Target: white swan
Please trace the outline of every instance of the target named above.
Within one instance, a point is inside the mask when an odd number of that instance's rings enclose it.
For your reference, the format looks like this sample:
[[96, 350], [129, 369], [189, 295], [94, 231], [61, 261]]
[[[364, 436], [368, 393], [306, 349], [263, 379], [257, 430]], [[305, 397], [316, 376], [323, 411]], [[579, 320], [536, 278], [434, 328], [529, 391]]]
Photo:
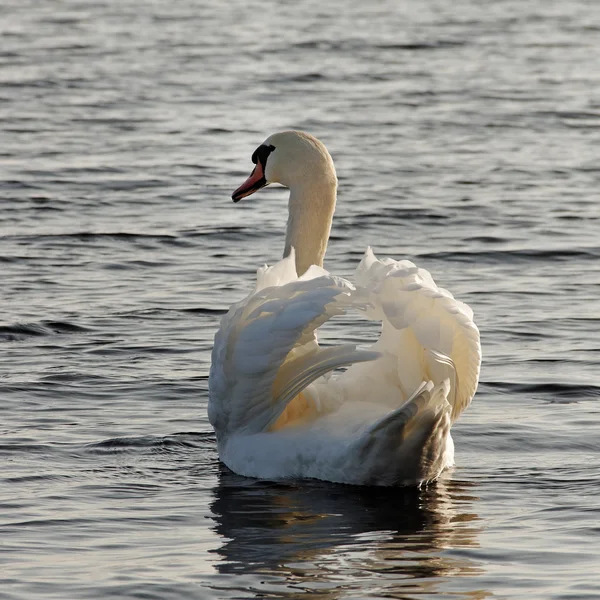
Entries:
[[[308, 478], [361, 485], [413, 485], [432, 480], [454, 462], [454, 449], [450, 431], [451, 424], [470, 403], [478, 383], [481, 355], [478, 330], [473, 321], [471, 309], [435, 284], [430, 274], [408, 261], [378, 260], [369, 248], [357, 268], [355, 284], [329, 274], [322, 267], [336, 201], [337, 179], [331, 156], [319, 140], [303, 132], [287, 131], [270, 136], [253, 154], [254, 172], [232, 195], [235, 202], [276, 181], [290, 188], [288, 225], [283, 261], [258, 270], [256, 288], [247, 298], [233, 305], [223, 319], [215, 338], [209, 380], [208, 415], [216, 433], [220, 459], [236, 474], [265, 479]], [[349, 344], [322, 348], [317, 342], [315, 330], [332, 317], [352, 309], [364, 310], [367, 318], [382, 321], [381, 338], [367, 351]], [[334, 368], [353, 365], [337, 376], [330, 375]]]

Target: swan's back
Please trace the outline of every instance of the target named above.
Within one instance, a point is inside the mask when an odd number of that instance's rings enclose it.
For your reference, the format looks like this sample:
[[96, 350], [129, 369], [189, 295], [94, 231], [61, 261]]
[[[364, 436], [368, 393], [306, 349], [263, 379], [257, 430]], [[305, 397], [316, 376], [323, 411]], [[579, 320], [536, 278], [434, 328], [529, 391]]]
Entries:
[[[311, 477], [348, 483], [388, 485], [412, 484], [436, 478], [444, 468], [453, 464], [453, 446], [449, 431], [452, 423], [470, 402], [477, 384], [480, 358], [479, 333], [472, 321], [470, 309], [436, 286], [429, 274], [408, 262], [378, 261], [370, 249], [356, 271], [357, 287], [314, 266], [303, 278], [296, 277], [292, 256], [258, 272], [257, 288], [250, 296], [230, 309], [215, 340], [210, 378], [209, 417], [217, 433], [221, 459], [237, 473], [264, 478]], [[333, 316], [352, 309], [365, 310], [369, 318], [382, 320], [382, 337], [369, 351], [357, 350], [352, 344], [322, 349], [316, 341], [315, 330]], [[353, 363], [350, 369], [336, 377], [328, 375], [331, 370]]]

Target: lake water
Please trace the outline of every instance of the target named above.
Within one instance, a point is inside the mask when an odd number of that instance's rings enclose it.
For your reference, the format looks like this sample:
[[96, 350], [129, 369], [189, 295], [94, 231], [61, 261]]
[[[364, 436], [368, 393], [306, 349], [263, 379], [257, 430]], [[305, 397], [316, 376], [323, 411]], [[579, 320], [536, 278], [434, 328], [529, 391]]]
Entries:
[[[577, 599], [600, 598], [600, 196], [600, 11], [597, 1], [517, 1], [331, 2], [103, 0], [3, 0], [0, 19], [0, 600], [141, 598], [158, 600], [211, 598], [345, 599], [490, 598]], [[250, 153], [267, 135], [287, 127], [307, 130], [325, 141], [337, 165], [341, 189], [325, 267], [349, 277], [368, 243], [381, 255], [413, 260], [474, 309], [484, 352], [480, 388], [471, 406], [454, 427], [457, 467], [425, 490], [364, 489], [313, 482], [268, 483], [237, 477], [219, 465], [206, 412], [211, 341], [225, 308], [250, 291], [257, 266], [279, 259], [283, 246], [287, 191], [273, 187], [234, 206], [229, 196], [251, 170]], [[323, 335], [325, 342], [348, 335], [369, 342], [378, 334], [372, 324], [351, 316], [336, 320]]]

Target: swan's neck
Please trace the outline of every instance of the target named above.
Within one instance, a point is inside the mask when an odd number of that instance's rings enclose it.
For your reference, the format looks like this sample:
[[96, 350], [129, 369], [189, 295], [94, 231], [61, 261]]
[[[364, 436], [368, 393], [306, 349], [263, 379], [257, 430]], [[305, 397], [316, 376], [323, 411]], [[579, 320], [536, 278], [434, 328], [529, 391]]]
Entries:
[[336, 202], [337, 182], [335, 177], [325, 177], [321, 180], [305, 181], [290, 187], [289, 210], [284, 256], [288, 256], [293, 246], [295, 250], [296, 262], [296, 268], [298, 276], [302, 275], [310, 266], [314, 264], [322, 267], [327, 246]]

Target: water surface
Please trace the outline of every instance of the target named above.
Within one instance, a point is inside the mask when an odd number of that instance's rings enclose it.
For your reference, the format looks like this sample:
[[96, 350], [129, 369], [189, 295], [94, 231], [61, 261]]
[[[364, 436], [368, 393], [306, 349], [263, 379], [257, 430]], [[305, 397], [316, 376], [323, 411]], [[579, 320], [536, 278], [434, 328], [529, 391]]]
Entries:
[[[0, 478], [0, 599], [45, 598], [282, 598], [495, 598], [575, 599], [600, 597], [599, 551], [600, 422], [598, 364], [600, 223], [598, 145], [600, 138], [599, 12], [596, 2], [377, 2], [198, 2], [10, 0], [2, 4], [0, 64], [0, 301]], [[407, 257], [431, 271], [438, 283], [472, 306], [481, 331], [484, 356], [479, 394], [454, 428], [457, 465], [438, 485], [421, 490], [372, 490], [310, 482], [269, 483], [246, 480], [219, 466], [206, 410], [211, 341], [223, 311], [250, 290], [256, 268], [281, 256], [287, 192], [276, 187], [233, 206], [229, 195], [249, 173], [251, 151], [272, 132], [291, 127], [310, 131], [328, 144], [338, 169], [341, 190], [325, 267], [349, 277], [369, 243], [380, 256]], [[369, 343], [378, 332], [353, 314], [335, 321], [322, 339], [357, 338]]]

